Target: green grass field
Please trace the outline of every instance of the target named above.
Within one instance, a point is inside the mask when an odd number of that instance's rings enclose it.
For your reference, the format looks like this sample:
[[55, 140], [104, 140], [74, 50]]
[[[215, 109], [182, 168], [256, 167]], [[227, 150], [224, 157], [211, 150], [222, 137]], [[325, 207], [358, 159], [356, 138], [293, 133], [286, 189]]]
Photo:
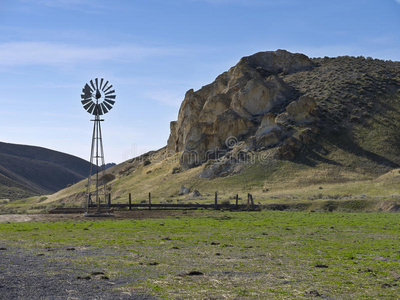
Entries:
[[[56, 222], [0, 223], [0, 234], [1, 244], [20, 247], [33, 254], [45, 253], [46, 259], [66, 261], [83, 267], [87, 272], [84, 276], [95, 270], [104, 272], [111, 280], [117, 277], [126, 277], [126, 284], [115, 288], [121, 291], [133, 291], [151, 294], [167, 299], [301, 299], [320, 296], [332, 299], [397, 299], [400, 292], [400, 228], [399, 215], [395, 213], [341, 213], [279, 212], [273, 211], [247, 212], [203, 211], [183, 213], [178, 217], [159, 219], [129, 220], [98, 220]], [[67, 251], [67, 247], [74, 247], [76, 251]], [[49, 247], [57, 250], [47, 253]], [[90, 255], [80, 254], [89, 250]], [[195, 270], [200, 275], [192, 275]]]

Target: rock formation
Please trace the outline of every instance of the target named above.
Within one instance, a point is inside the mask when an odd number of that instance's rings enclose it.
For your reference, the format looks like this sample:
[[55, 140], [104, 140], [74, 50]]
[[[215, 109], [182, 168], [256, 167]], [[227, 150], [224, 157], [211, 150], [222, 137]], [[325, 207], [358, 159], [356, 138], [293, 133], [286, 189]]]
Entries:
[[310, 97], [306, 95], [300, 95], [285, 82], [284, 76], [313, 68], [313, 63], [308, 57], [302, 54], [293, 54], [281, 49], [273, 52], [261, 52], [241, 59], [238, 64], [216, 78], [214, 82], [201, 88], [197, 91], [189, 90], [186, 94], [179, 111], [178, 120], [170, 123], [171, 132], [168, 141], [167, 150], [172, 153], [181, 152], [181, 164], [183, 168], [190, 168], [201, 164], [211, 159], [220, 158], [240, 144], [242, 148], [257, 150], [273, 147], [284, 147], [280, 152], [283, 158], [292, 158], [293, 141], [289, 143], [288, 138], [295, 139], [293, 130], [287, 128], [287, 124], [310, 124], [318, 118], [315, 114], [316, 102]]

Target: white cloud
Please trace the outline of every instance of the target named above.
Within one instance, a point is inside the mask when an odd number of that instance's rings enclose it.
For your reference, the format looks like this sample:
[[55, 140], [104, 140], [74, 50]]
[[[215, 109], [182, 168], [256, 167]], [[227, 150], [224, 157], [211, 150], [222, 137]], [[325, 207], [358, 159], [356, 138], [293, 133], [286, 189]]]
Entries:
[[179, 55], [186, 50], [169, 47], [126, 45], [111, 47], [89, 47], [66, 44], [60, 44], [44, 42], [14, 42], [0, 44], [0, 66], [44, 65], [51, 66], [70, 66], [79, 63], [89, 63], [99, 61], [109, 61], [130, 62], [142, 60], [147, 57], [164, 56]]

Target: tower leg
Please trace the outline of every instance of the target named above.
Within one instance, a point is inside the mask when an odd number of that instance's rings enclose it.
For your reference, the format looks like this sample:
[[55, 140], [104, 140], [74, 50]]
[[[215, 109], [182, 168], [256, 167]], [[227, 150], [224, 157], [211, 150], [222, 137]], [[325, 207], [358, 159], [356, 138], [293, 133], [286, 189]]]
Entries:
[[[91, 150], [90, 161], [90, 169], [87, 186], [86, 193], [86, 205], [85, 214], [88, 214], [90, 207], [93, 203], [92, 195], [95, 197], [94, 201], [97, 205], [97, 213], [100, 214], [101, 212], [101, 185], [99, 180], [103, 178], [105, 181], [105, 165], [104, 152], [102, 140], [101, 126], [100, 124], [101, 120], [99, 115], [96, 115], [94, 121]], [[106, 182], [103, 183], [104, 203], [107, 204]], [[92, 177], [95, 176], [95, 188], [92, 192]], [[93, 166], [96, 172], [94, 176], [93, 172]]]

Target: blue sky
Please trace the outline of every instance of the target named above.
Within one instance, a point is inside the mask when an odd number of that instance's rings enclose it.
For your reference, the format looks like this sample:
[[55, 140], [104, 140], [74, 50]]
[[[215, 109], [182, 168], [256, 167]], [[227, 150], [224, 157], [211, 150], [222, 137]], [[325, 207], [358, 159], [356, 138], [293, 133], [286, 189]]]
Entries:
[[92, 0], [0, 0], [0, 141], [41, 146], [89, 159], [92, 127], [91, 116], [81, 107], [80, 96], [83, 85], [91, 79], [103, 77], [110, 81], [116, 89], [117, 101], [112, 111], [104, 116], [103, 135], [106, 162], [119, 162], [144, 152], [165, 146], [169, 133], [169, 122], [176, 119], [185, 92], [192, 88], [196, 90], [213, 81], [218, 75], [237, 63], [240, 58], [260, 51], [285, 49], [315, 57], [347, 55], [372, 57], [400, 61], [400, 0], [351, 0], [341, 1], [305, 0], [301, 1], [287, 0], [119, 0], [112, 1]]

